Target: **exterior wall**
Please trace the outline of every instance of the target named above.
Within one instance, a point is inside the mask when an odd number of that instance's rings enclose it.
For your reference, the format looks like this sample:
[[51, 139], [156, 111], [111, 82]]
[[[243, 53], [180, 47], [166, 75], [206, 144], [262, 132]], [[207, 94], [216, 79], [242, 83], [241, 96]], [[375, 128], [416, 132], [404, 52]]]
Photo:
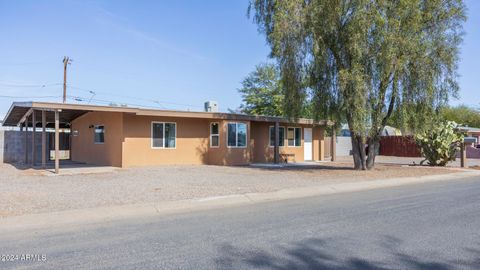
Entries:
[[[211, 142], [208, 142], [208, 164], [217, 165], [246, 165], [252, 162], [252, 157], [253, 144], [252, 137], [252, 124], [248, 121], [235, 121], [223, 120], [217, 121], [213, 120], [208, 122], [219, 122], [219, 132], [220, 136], [219, 139], [220, 143], [218, 148], [213, 148], [209, 147]], [[227, 147], [227, 127], [229, 122], [239, 122], [247, 124], [247, 146], [244, 148], [237, 148]]]
[[[258, 163], [262, 163], [273, 162], [274, 158], [274, 147], [269, 147], [269, 127], [274, 126], [274, 123], [258, 122], [252, 122], [252, 130], [253, 158], [253, 162]], [[287, 145], [287, 139], [285, 133], [285, 146], [279, 148], [280, 154], [293, 154], [295, 163], [304, 161], [304, 127], [313, 127], [308, 125], [286, 124], [287, 125], [281, 124], [280, 127], [301, 127], [301, 146], [295, 147], [291, 147]], [[313, 150], [312, 152], [314, 160], [322, 160], [323, 154], [322, 155], [324, 132], [324, 128], [316, 126], [312, 130], [312, 144]], [[293, 158], [289, 158], [290, 161]]]
[[[208, 135], [208, 121], [201, 119], [173, 118], [142, 116], [138, 116], [131, 114], [126, 114], [124, 118], [124, 130], [123, 157], [122, 167], [165, 164], [199, 164], [206, 163], [208, 158], [204, 152], [206, 148]], [[155, 149], [151, 146], [152, 121], [161, 122], [176, 122], [176, 148]]]
[[[246, 121], [247, 127], [247, 148], [231, 148], [227, 147], [226, 135], [227, 123], [231, 121], [205, 119], [139, 116], [126, 114], [125, 113], [124, 122], [123, 158], [122, 167], [168, 164], [203, 164], [226, 165], [243, 165], [249, 163], [251, 154], [250, 137], [250, 123]], [[176, 148], [155, 149], [151, 147], [151, 126], [153, 121], [158, 122], [176, 122]], [[219, 122], [219, 138], [220, 144], [218, 148], [210, 148], [210, 122]]]
[[[247, 124], [247, 146], [243, 148], [233, 148], [227, 146], [227, 125], [231, 120], [170, 117], [140, 116], [129, 113], [99, 112], [90, 112], [72, 122], [72, 130], [78, 132], [77, 136], [72, 136], [72, 149], [71, 154], [72, 160], [92, 164], [125, 167], [184, 164], [240, 165], [244, 165], [254, 162], [262, 163], [267, 162], [272, 162], [274, 149], [269, 146], [269, 128], [274, 123], [238, 121]], [[152, 148], [151, 144], [152, 122], [176, 122], [176, 148]], [[323, 155], [324, 131], [323, 127], [313, 127], [312, 139], [313, 155], [313, 160], [322, 160]], [[294, 154], [296, 162], [304, 161], [304, 128], [312, 126], [291, 124], [293, 125], [280, 125], [287, 127], [302, 127], [302, 141], [300, 147], [291, 147], [285, 146], [280, 148], [280, 153]], [[219, 123], [219, 147], [210, 147], [210, 126], [212, 122]], [[105, 125], [105, 144], [94, 144], [94, 125]]]
[[[76, 136], [72, 135], [71, 154], [71, 158], [73, 161], [84, 162], [90, 164], [114, 166], [121, 167], [122, 165], [122, 153], [123, 131], [123, 113], [109, 112], [90, 112], [74, 120], [71, 127], [73, 132], [79, 132]], [[104, 125], [105, 131], [103, 144], [94, 144], [94, 125]]]

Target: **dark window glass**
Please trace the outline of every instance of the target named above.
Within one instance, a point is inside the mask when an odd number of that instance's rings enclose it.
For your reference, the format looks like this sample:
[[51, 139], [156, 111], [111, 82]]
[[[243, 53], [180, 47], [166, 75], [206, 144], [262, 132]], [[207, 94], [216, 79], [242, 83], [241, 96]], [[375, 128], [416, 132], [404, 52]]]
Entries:
[[218, 147], [219, 145], [219, 124], [217, 123], [211, 123], [210, 128], [210, 146], [213, 147]]
[[280, 132], [279, 137], [280, 141], [279, 142], [279, 146], [284, 146], [285, 138], [285, 129], [284, 127], [280, 127], [279, 132]]
[[211, 146], [214, 147], [218, 147], [219, 145], [219, 136], [217, 135], [212, 135], [211, 138]]
[[176, 124], [174, 123], [165, 123], [165, 148], [175, 148], [176, 138]]
[[270, 127], [269, 130], [270, 140], [269, 144], [270, 146], [274, 146], [275, 144], [275, 129], [274, 127]]
[[288, 128], [287, 130], [287, 134], [288, 146], [294, 146], [295, 144], [295, 129], [293, 128]]
[[299, 128], [295, 128], [295, 146], [301, 146], [301, 129]]
[[236, 123], [228, 123], [228, 146], [236, 146]]
[[94, 135], [94, 142], [97, 143], [104, 143], [104, 126], [95, 126]]
[[247, 125], [244, 123], [237, 123], [238, 134], [237, 135], [237, 146], [240, 147], [244, 147], [246, 146], [247, 136]]
[[[279, 127], [279, 146], [284, 146], [285, 136], [285, 128], [283, 127]], [[269, 130], [270, 136], [270, 146], [274, 147], [275, 137], [275, 129], [274, 127], [270, 127], [270, 132]]]
[[155, 147], [161, 147], [165, 146], [163, 144], [163, 123], [153, 123], [152, 130], [152, 146]]
[[219, 127], [218, 125], [220, 124], [216, 123], [212, 123], [211, 126], [211, 134], [214, 135], [218, 135], [219, 133]]

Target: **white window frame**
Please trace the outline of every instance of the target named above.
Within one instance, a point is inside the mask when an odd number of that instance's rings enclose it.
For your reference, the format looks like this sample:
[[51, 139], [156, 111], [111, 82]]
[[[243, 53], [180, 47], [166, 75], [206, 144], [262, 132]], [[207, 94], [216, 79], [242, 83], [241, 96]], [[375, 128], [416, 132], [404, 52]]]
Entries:
[[[96, 144], [101, 145], [105, 143], [105, 125], [103, 124], [97, 124], [99, 125], [94, 125], [94, 144]], [[104, 141], [102, 142], [97, 142], [95, 141], [96, 135], [96, 131], [97, 127], [99, 127], [100, 126], [104, 127], [103, 128]]]
[[[302, 129], [301, 127], [293, 126], [294, 127], [291, 126], [287, 127], [286, 139], [287, 143], [287, 147], [294, 148], [298, 148], [302, 147], [302, 136], [303, 134]], [[292, 146], [291, 147], [288, 143], [288, 128], [293, 128], [294, 130], [294, 145]], [[295, 133], [295, 129], [299, 129], [300, 131], [300, 145], [298, 146], [296, 146], [296, 140]]]
[[[226, 140], [226, 144], [227, 148], [247, 148], [248, 144], [248, 124], [244, 122], [228, 122], [227, 125]], [[238, 146], [238, 124], [245, 124], [246, 126], [246, 137], [245, 146]], [[235, 124], [236, 128], [235, 140], [236, 146], [229, 146], [228, 143], [228, 137], [229, 133], [228, 126], [230, 124]]]
[[[152, 121], [151, 124], [151, 149], [176, 149], [177, 145], [177, 131], [178, 127], [176, 122], [168, 122], [156, 121]], [[175, 147], [165, 147], [165, 124], [174, 124], [175, 126]], [[163, 147], [155, 147], [153, 144], [153, 125], [155, 124], [163, 124]]]
[[[282, 146], [279, 145], [279, 147], [285, 147], [286, 134], [287, 128], [284, 126], [279, 126], [279, 132], [282, 127], [284, 131], [284, 145]], [[270, 145], [271, 132], [271, 128], [273, 127], [274, 129], [274, 126], [270, 126], [269, 125], [268, 143], [270, 148], [274, 148], [274, 145]], [[288, 145], [288, 142], [287, 143]]]
[[[211, 122], [209, 126], [210, 136], [210, 148], [219, 148], [220, 146], [220, 123], [218, 122]], [[217, 136], [218, 138], [218, 145], [216, 146], [212, 146], [212, 136]], [[213, 124], [217, 124], [218, 126], [218, 133], [216, 134], [212, 134], [212, 126]]]

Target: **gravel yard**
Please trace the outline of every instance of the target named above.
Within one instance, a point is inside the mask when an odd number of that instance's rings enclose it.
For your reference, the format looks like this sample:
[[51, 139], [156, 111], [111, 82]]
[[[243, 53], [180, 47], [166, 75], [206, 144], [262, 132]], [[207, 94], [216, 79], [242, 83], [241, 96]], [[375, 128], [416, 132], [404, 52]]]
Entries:
[[289, 188], [315, 186], [340, 182], [351, 182], [398, 177], [409, 177], [453, 172], [453, 170], [439, 168], [413, 167], [402, 167], [397, 165], [379, 164], [373, 171], [355, 171], [351, 169], [351, 164], [345, 162], [319, 163], [311, 166], [274, 168], [256, 167], [200, 166], [164, 166], [124, 169], [120, 169], [107, 173], [83, 174], [50, 177], [31, 175], [10, 165], [0, 164], [0, 217], [35, 213], [127, 204], [136, 204], [188, 199], [244, 193], [259, 192], [269, 192]]

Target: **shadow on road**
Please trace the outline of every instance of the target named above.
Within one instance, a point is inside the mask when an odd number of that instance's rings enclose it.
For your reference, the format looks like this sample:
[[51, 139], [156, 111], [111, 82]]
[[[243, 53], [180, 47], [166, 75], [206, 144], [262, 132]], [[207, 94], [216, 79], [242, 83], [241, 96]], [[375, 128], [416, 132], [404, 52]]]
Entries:
[[[294, 244], [287, 247], [275, 247], [273, 251], [267, 251], [255, 249], [240, 249], [230, 245], [224, 245], [219, 248], [221, 255], [215, 262], [218, 269], [264, 269], [287, 270], [293, 269], [358, 270], [410, 269], [415, 270], [433, 269], [438, 270], [463, 269], [480, 269], [480, 259], [476, 259], [471, 261], [451, 260], [446, 258], [439, 260], [431, 260], [402, 253], [398, 247], [401, 243], [401, 240], [394, 237], [385, 236], [380, 245], [370, 251], [373, 254], [379, 252], [384, 253], [385, 261], [381, 261], [353, 256], [349, 257], [347, 250], [355, 250], [355, 246], [345, 247], [339, 246], [333, 243], [334, 239], [323, 240], [316, 238], [311, 238]], [[480, 250], [474, 249], [465, 249], [464, 252], [468, 252], [475, 258], [479, 258], [480, 254]]]

